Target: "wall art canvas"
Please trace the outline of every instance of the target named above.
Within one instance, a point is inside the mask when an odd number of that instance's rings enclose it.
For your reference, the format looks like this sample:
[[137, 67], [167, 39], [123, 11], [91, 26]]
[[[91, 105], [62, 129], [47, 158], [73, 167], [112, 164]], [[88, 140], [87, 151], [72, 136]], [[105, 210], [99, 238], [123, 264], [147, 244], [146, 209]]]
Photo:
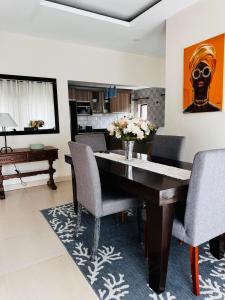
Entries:
[[184, 87], [183, 112], [186, 113], [214, 112], [222, 110], [223, 98], [223, 85], [224, 63], [224, 34], [222, 34], [186, 48], [184, 50]]

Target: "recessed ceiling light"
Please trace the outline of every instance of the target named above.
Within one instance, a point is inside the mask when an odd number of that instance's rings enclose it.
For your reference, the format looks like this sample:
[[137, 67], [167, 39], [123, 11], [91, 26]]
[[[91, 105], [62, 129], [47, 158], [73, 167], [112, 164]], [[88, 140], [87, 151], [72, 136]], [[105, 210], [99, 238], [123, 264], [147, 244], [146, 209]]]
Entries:
[[41, 0], [40, 3], [40, 5], [55, 9], [56, 9], [67, 12], [72, 13], [79, 15], [88, 17], [96, 19], [103, 21], [112, 23], [128, 27], [130, 26], [130, 22], [125, 21], [110, 17], [95, 13], [80, 9], [75, 8], [70, 6], [65, 5], [56, 3], [49, 1], [45, 0]]

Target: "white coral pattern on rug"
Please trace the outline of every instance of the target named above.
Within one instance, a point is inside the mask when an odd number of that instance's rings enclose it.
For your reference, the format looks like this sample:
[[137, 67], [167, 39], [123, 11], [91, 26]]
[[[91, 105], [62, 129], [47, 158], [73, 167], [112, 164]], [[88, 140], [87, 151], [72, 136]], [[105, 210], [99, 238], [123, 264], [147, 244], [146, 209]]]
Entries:
[[[87, 277], [91, 285], [92, 285], [97, 281], [99, 276], [103, 270], [105, 264], [110, 264], [117, 260], [122, 259], [120, 252], [115, 252], [115, 247], [110, 246], [110, 247], [103, 246], [98, 249], [98, 254], [96, 258], [93, 262], [90, 262], [90, 255], [87, 247], [84, 247], [83, 242], [75, 243], [74, 249], [72, 253], [76, 261], [78, 266], [84, 266], [88, 263], [88, 272]], [[77, 217], [71, 204], [62, 206], [49, 209], [48, 213], [52, 218], [49, 222], [54, 230], [60, 238], [63, 243], [69, 243], [74, 242], [74, 235], [76, 223], [74, 220]], [[99, 296], [101, 300], [121, 300], [125, 295], [129, 293], [129, 286], [126, 282], [124, 278], [124, 274], [119, 274], [119, 280], [116, 280], [114, 274], [108, 274], [108, 278], [102, 276], [104, 283], [104, 289], [99, 289]], [[80, 226], [78, 236], [82, 235], [87, 228], [83, 226]], [[59, 218], [61, 216], [65, 217], [66, 221], [62, 222]], [[82, 212], [89, 214], [86, 210], [82, 208]]]
[[221, 262], [223, 263], [219, 263], [217, 267], [216, 265], [212, 271], [211, 271], [210, 275], [213, 277], [215, 277], [220, 278], [220, 279], [225, 281], [225, 262]]
[[75, 243], [75, 250], [73, 250], [72, 255], [75, 256], [75, 259], [77, 263], [80, 266], [84, 266], [88, 261], [89, 263], [90, 257], [90, 255], [88, 253], [88, 248], [84, 247], [83, 244], [84, 243], [78, 242], [80, 243]]
[[212, 281], [210, 278], [203, 280], [203, 278], [201, 276], [199, 277], [200, 281], [201, 294], [208, 296], [204, 299], [207, 300], [215, 300], [220, 299], [224, 300], [225, 298], [225, 284], [222, 285], [222, 286], [217, 283], [216, 281]]
[[166, 292], [165, 295], [158, 295], [154, 293], [149, 295], [151, 299], [156, 300], [174, 300], [177, 298], [169, 292]]
[[[66, 205], [57, 207], [49, 209], [48, 215], [52, 216], [53, 217], [49, 222], [54, 230], [58, 235], [64, 244], [65, 243], [69, 243], [74, 241], [75, 224], [74, 220], [76, 217], [73, 207], [70, 203]], [[86, 227], [82, 226], [80, 226], [78, 236], [82, 235], [86, 229]], [[66, 221], [64, 222], [60, 221], [59, 217], [63, 215], [66, 219]]]
[[199, 264], [206, 262], [208, 262], [212, 264], [216, 263], [217, 262], [219, 261], [210, 253], [209, 248], [209, 244], [208, 244], [204, 246], [204, 254], [206, 255], [199, 255]]
[[112, 262], [123, 258], [122, 257], [120, 253], [121, 252], [115, 253], [115, 248], [111, 246], [111, 247], [102, 246], [102, 249], [98, 249], [98, 254], [96, 258], [92, 263], [92, 267], [90, 266], [88, 266], [89, 275], [86, 276], [89, 278], [91, 285], [95, 284], [94, 283], [98, 278], [98, 276], [101, 270], [104, 269], [104, 264], [108, 263], [111, 264], [112, 264]]
[[48, 215], [52, 215], [52, 217], [57, 217], [62, 216], [72, 218], [74, 218], [76, 215], [74, 211], [73, 205], [69, 204], [64, 205], [55, 207], [49, 209], [48, 214]]
[[218, 260], [210, 253], [209, 248], [209, 244], [207, 244], [204, 248], [204, 255], [199, 255], [199, 264], [206, 263], [210, 263], [212, 266], [212, 268], [209, 275], [215, 278], [214, 279], [214, 280], [209, 278], [205, 279], [204, 280], [201, 275], [200, 278], [199, 276], [200, 282], [201, 295], [205, 295], [206, 296], [205, 300], [210, 300], [225, 299], [225, 283], [221, 286], [216, 280], [217, 278], [225, 282], [225, 258]]
[[119, 300], [126, 295], [129, 294], [128, 287], [129, 289], [129, 285], [125, 282], [123, 274], [119, 274], [119, 279], [117, 280], [113, 274], [109, 273], [108, 274], [108, 278], [104, 277], [102, 277], [105, 283], [104, 284], [105, 289], [100, 289], [98, 290], [99, 294], [101, 300], [110, 300], [114, 299], [115, 300]]
[[[123, 273], [115, 274], [109, 273], [105, 274], [104, 269], [107, 264], [112, 264], [118, 260], [122, 260], [123, 258], [120, 252], [116, 251], [115, 247], [111, 246], [108, 247], [103, 245], [98, 250], [97, 258], [92, 263], [90, 260], [90, 254], [88, 248], [81, 242], [74, 241], [75, 224], [74, 220], [76, 217], [72, 204], [67, 204], [65, 205], [48, 209], [49, 223], [60, 238], [63, 243], [73, 245], [72, 254], [78, 266], [85, 266], [87, 269], [86, 276], [92, 286], [94, 286], [97, 282], [99, 298], [102, 300], [122, 300], [124, 297], [129, 300], [129, 293], [130, 287]], [[210, 252], [208, 243], [204, 248], [204, 252], [199, 254], [199, 264], [210, 264], [210, 268], [209, 273], [206, 274], [207, 278], [200, 277], [201, 299], [210, 300], [225, 300], [225, 259], [217, 260]], [[153, 290], [149, 288], [149, 299], [158, 300], [174, 300], [178, 298], [172, 293], [167, 291], [160, 295], [157, 295]], [[79, 232], [79, 236], [83, 235], [83, 234], [87, 228], [85, 226], [81, 226]], [[88, 212], [84, 210], [84, 213], [88, 214]], [[219, 283], [219, 281], [224, 282], [224, 284]]]

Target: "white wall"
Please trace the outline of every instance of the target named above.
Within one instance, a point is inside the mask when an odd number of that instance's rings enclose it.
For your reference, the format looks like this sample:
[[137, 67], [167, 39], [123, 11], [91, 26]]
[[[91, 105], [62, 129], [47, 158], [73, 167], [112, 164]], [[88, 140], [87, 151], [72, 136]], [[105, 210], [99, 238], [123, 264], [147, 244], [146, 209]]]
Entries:
[[187, 139], [182, 159], [192, 161], [194, 154], [200, 150], [212, 149], [221, 147], [225, 148], [225, 111], [213, 113], [187, 114], [182, 114], [183, 96], [183, 49], [188, 46], [197, 43], [225, 32], [225, 0], [201, 0], [196, 4], [186, 9], [167, 21], [166, 54], [166, 132], [173, 134], [186, 136]]
[[[164, 60], [159, 58], [149, 57], [97, 48], [88, 47], [69, 43], [65, 43], [49, 40], [29, 37], [27, 36], [1, 32], [0, 35], [1, 44], [0, 51], [0, 69], [2, 74], [10, 74], [31, 76], [50, 77], [57, 79], [58, 89], [59, 123], [60, 121], [60, 134], [44, 135], [33, 135], [8, 137], [8, 144], [13, 147], [27, 147], [31, 143], [38, 143], [42, 142], [46, 145], [51, 145], [59, 148], [59, 159], [55, 164], [57, 177], [62, 177], [70, 174], [70, 169], [64, 162], [64, 154], [68, 152], [67, 142], [70, 140], [69, 116], [68, 94], [67, 81], [73, 80], [130, 85], [153, 86], [164, 87]], [[18, 166], [21, 170], [35, 168], [27, 164]], [[37, 163], [35, 167], [41, 167], [44, 163]], [[29, 180], [37, 180], [37, 177], [33, 177]], [[15, 181], [8, 181], [8, 183], [15, 183]]]

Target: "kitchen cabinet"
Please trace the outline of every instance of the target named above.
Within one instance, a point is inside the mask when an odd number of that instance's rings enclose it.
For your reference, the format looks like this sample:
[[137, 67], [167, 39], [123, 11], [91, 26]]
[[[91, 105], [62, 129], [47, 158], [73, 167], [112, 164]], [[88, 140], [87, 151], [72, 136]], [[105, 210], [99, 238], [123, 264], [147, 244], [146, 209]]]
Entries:
[[93, 91], [93, 99], [91, 100], [92, 112], [97, 114], [100, 113], [110, 113], [110, 101], [104, 99], [104, 91]]
[[131, 91], [129, 90], [117, 90], [117, 96], [112, 98], [108, 100], [104, 99], [104, 90], [90, 90], [80, 89], [76, 87], [70, 86], [69, 89], [69, 98], [71, 101], [84, 102], [90, 102], [92, 113], [96, 114], [101, 113], [116, 113], [123, 112], [130, 113], [131, 109]]
[[110, 99], [110, 111], [111, 113], [120, 112], [125, 112], [129, 113], [131, 110], [131, 92], [128, 90], [118, 90], [117, 92], [117, 96]]
[[103, 93], [99, 91], [93, 91], [92, 96], [91, 102], [92, 112], [97, 114], [99, 113], [103, 113], [104, 101], [104, 93]]
[[80, 89], [78, 89], [74, 87], [70, 86], [69, 89], [69, 99], [72, 100], [80, 102], [87, 102], [91, 101], [93, 97], [92, 95], [92, 91], [88, 90]]

